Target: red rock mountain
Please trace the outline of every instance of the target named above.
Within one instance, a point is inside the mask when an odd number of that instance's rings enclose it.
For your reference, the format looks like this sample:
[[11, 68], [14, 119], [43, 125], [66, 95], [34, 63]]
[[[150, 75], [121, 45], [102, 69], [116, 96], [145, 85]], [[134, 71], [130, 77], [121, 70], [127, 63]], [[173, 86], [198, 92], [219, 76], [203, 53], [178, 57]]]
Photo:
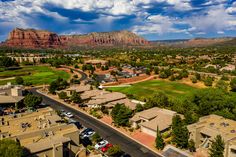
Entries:
[[33, 48], [56, 48], [62, 45], [60, 41], [60, 39], [58, 35], [54, 33], [48, 31], [31, 29], [23, 29], [17, 28], [10, 32], [8, 38], [5, 43], [5, 45], [12, 47]]
[[149, 43], [148, 41], [141, 37], [131, 32], [127, 31], [118, 31], [114, 32], [110, 32], [92, 33], [84, 35], [65, 35], [60, 37], [62, 43], [66, 45], [72, 46], [79, 45], [98, 46], [120, 46], [124, 45], [131, 46], [148, 45]]
[[92, 33], [84, 35], [66, 35], [58, 36], [57, 34], [47, 31], [31, 29], [23, 29], [17, 28], [10, 32], [8, 38], [4, 43], [4, 45], [12, 47], [29, 48], [67, 48], [71, 46], [124, 46], [122, 45], [131, 46], [140, 46], [147, 45], [150, 43], [147, 41], [143, 38], [131, 32], [127, 31], [108, 32], [96, 33]]

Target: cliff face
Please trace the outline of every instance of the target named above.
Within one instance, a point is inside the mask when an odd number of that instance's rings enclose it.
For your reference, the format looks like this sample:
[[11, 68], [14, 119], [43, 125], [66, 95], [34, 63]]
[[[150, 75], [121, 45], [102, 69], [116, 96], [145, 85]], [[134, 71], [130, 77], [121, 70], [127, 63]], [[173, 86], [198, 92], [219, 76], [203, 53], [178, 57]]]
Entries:
[[17, 28], [10, 32], [8, 38], [5, 43], [6, 46], [14, 47], [27, 48], [56, 48], [61, 46], [62, 45], [59, 37], [57, 34], [47, 31], [38, 30], [30, 29], [21, 29]]
[[99, 46], [124, 46], [122, 45], [131, 46], [140, 46], [149, 44], [150, 43], [143, 38], [131, 32], [127, 31], [118, 31], [116, 32], [108, 32], [96, 33], [92, 33], [84, 35], [65, 35], [60, 37], [61, 40], [63, 44], [72, 46], [77, 45]]
[[29, 48], [68, 48], [72, 46], [143, 46], [148, 44], [150, 43], [143, 38], [131, 32], [127, 31], [108, 32], [102, 33], [92, 33], [84, 35], [65, 35], [59, 36], [56, 34], [51, 32], [39, 30], [29, 29], [24, 29], [16, 28], [9, 34], [8, 38], [4, 44], [4, 45], [12, 47]]

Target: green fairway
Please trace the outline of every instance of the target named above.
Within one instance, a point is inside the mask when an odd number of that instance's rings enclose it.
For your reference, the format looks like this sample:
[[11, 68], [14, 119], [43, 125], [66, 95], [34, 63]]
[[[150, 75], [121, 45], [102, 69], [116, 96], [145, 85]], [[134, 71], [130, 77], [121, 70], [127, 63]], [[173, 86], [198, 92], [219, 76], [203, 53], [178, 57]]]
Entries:
[[198, 89], [188, 85], [176, 82], [171, 82], [159, 80], [150, 80], [152, 81], [147, 81], [135, 84], [129, 87], [116, 87], [108, 88], [108, 90], [110, 90], [123, 93], [126, 94], [133, 94], [136, 99], [143, 100], [143, 99], [153, 95], [154, 93], [159, 92], [163, 92], [169, 96], [175, 98], [180, 98], [180, 99], [184, 98], [194, 92], [198, 90]]
[[[0, 78], [5, 78], [19, 76], [23, 77], [24, 81], [32, 83], [33, 85], [37, 85], [48, 84], [60, 76], [62, 78], [67, 80], [68, 78], [69, 80], [70, 75], [64, 71], [56, 70], [52, 69], [51, 67], [43, 66], [30, 66], [26, 67], [21, 68], [23, 69], [11, 70], [0, 72]], [[0, 83], [2, 85], [8, 83], [6, 82], [10, 82], [14, 83], [14, 80], [2, 80]]]

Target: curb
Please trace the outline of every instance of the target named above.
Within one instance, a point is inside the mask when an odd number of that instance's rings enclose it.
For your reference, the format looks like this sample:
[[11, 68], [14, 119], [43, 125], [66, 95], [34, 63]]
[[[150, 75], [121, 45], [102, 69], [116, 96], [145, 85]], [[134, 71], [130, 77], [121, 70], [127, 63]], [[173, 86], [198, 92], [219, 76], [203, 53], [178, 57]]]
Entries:
[[64, 102], [62, 102], [56, 99], [51, 97], [52, 96], [48, 96], [47, 94], [40, 92], [42, 91], [36, 90], [36, 92], [37, 92], [56, 101], [65, 105], [68, 107], [69, 107], [78, 111], [85, 114], [90, 117], [100, 122], [113, 129], [125, 136], [139, 144], [146, 148], [150, 151], [162, 157], [166, 157], [161, 154], [151, 149], [147, 146], [143, 144], [137, 140], [133, 138], [122, 132], [116, 128], [104, 122], [99, 120], [91, 115], [88, 114], [88, 113], [77, 109]]

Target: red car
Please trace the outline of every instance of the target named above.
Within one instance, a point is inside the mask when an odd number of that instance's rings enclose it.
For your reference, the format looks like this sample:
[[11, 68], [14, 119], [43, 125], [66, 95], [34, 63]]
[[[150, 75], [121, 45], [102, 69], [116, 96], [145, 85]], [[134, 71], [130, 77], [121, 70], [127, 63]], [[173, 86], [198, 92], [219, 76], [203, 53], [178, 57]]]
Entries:
[[106, 152], [109, 148], [113, 146], [112, 144], [108, 143], [106, 146], [101, 148], [102, 153], [103, 152]]

